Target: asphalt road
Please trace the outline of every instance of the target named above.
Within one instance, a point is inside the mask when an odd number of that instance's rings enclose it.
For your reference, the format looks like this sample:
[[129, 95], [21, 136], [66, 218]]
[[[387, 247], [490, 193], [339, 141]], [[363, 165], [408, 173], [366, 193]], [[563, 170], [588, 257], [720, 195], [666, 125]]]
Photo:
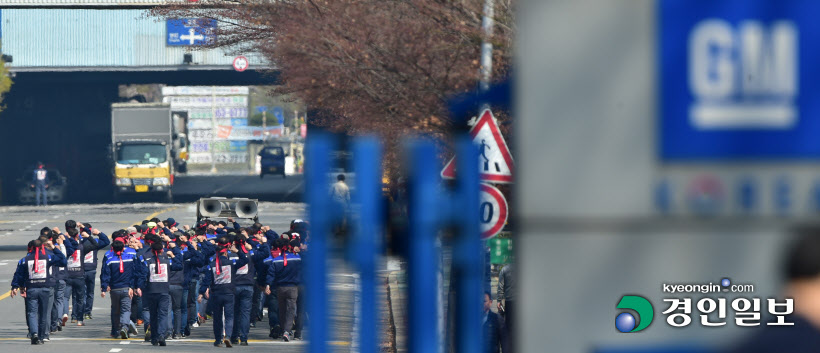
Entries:
[[267, 175], [263, 178], [251, 175], [188, 175], [176, 177], [172, 191], [176, 202], [194, 201], [200, 197], [209, 196], [243, 197], [254, 198], [264, 201], [279, 202], [301, 202], [304, 188], [304, 180], [302, 174], [283, 177], [279, 176]]
[[[144, 350], [171, 350], [177, 352], [201, 352], [227, 348], [212, 347], [213, 334], [210, 320], [202, 327], [193, 329], [190, 337], [186, 339], [169, 341], [168, 347], [153, 347], [139, 336], [130, 340], [116, 340], [107, 337], [110, 325], [110, 298], [101, 298], [97, 287], [93, 309], [93, 320], [86, 320], [86, 327], [66, 326], [64, 331], [52, 334], [52, 340], [43, 346], [32, 346], [25, 337], [27, 332], [24, 315], [23, 302], [21, 297], [9, 298], [8, 291], [16, 263], [25, 253], [25, 244], [36, 236], [40, 228], [58, 226], [62, 228], [66, 218], [88, 223], [107, 234], [147, 218], [156, 217], [163, 219], [172, 217], [182, 224], [192, 224], [195, 220], [195, 209], [193, 203], [164, 204], [158, 203], [139, 204], [61, 205], [44, 207], [24, 206], [14, 206], [0, 207], [0, 319], [0, 344], [5, 352], [29, 352], [59, 349], [64, 352], [97, 352], [126, 353]], [[357, 278], [348, 267], [338, 260], [331, 260], [329, 281], [331, 314], [331, 338], [330, 345], [336, 352], [350, 352], [353, 333], [352, 327], [355, 317], [353, 312], [355, 293], [357, 289]], [[287, 230], [292, 219], [304, 217], [305, 205], [300, 203], [274, 203], [262, 202], [259, 206], [260, 222], [269, 225], [279, 233]], [[253, 352], [301, 352], [305, 347], [305, 341], [288, 342], [272, 341], [267, 337], [268, 329], [266, 321], [251, 329], [248, 348], [236, 346], [232, 349]], [[309, 340], [309, 326], [304, 336]], [[236, 185], [241, 191], [242, 186]]]
[[[190, 202], [206, 196], [245, 197], [258, 199], [262, 201], [277, 202], [301, 202], [305, 186], [302, 174], [289, 175], [285, 179], [280, 176], [267, 175], [263, 178], [254, 175], [236, 174], [188, 174], [176, 176], [172, 190], [175, 202]], [[90, 203], [114, 203], [112, 185], [91, 185], [77, 181], [68, 180], [66, 199], [61, 204]], [[164, 193], [158, 194], [126, 194], [116, 203], [125, 204], [130, 203], [165, 202]], [[2, 195], [2, 204], [19, 204], [16, 188], [7, 195]]]

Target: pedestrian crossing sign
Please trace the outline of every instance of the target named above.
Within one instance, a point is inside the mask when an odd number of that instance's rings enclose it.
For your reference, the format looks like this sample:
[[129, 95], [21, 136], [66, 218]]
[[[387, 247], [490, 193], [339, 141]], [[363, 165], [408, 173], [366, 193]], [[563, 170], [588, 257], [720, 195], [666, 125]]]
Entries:
[[[482, 113], [476, 124], [471, 128], [470, 133], [473, 139], [474, 144], [479, 146], [479, 168], [482, 181], [494, 183], [512, 183], [514, 163], [508, 147], [490, 110], [486, 109]], [[445, 166], [441, 173], [441, 177], [447, 179], [451, 179], [455, 178], [455, 158], [453, 157]]]

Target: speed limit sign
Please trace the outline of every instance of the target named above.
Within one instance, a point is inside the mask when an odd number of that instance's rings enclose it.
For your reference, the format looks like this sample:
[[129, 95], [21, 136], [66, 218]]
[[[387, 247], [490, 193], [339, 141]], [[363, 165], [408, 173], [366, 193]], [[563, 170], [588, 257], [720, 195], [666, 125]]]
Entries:
[[508, 214], [508, 204], [503, 194], [496, 188], [485, 184], [481, 184], [480, 203], [480, 222], [481, 236], [482, 240], [488, 239], [498, 234], [507, 222]]
[[245, 71], [249, 66], [249, 63], [247, 58], [243, 56], [237, 56], [233, 61], [233, 67], [236, 71], [241, 72]]

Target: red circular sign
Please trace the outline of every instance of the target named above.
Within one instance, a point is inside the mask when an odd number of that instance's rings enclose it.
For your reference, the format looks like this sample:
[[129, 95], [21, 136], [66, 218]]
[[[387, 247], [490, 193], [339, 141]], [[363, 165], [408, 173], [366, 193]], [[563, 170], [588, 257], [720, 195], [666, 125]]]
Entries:
[[247, 58], [243, 56], [237, 56], [233, 61], [233, 67], [236, 71], [241, 72], [245, 71], [249, 66], [249, 62]]
[[507, 222], [508, 214], [508, 205], [505, 198], [501, 192], [496, 188], [485, 184], [481, 184], [480, 203], [480, 226], [482, 239], [488, 239], [498, 234]]

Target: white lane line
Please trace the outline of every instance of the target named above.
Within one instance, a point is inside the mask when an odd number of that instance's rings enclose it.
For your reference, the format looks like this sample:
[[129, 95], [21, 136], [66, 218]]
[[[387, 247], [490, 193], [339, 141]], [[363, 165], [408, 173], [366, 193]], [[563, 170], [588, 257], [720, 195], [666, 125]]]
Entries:
[[113, 348], [109, 350], [109, 352], [114, 353], [122, 351], [122, 349], [118, 348]]
[[130, 341], [122, 341], [118, 344], [125, 345], [127, 345], [131, 343]]
[[358, 276], [355, 276], [353, 286], [355, 290], [354, 293], [354, 302], [352, 315], [353, 317], [353, 331], [351, 335], [351, 339], [352, 343], [351, 352], [359, 352], [359, 338], [360, 334], [359, 327], [359, 315], [361, 308], [361, 290], [359, 278]]
[[299, 183], [285, 194], [284, 198], [286, 198], [290, 196], [293, 193], [300, 187], [304, 184], [304, 181], [300, 181]]

